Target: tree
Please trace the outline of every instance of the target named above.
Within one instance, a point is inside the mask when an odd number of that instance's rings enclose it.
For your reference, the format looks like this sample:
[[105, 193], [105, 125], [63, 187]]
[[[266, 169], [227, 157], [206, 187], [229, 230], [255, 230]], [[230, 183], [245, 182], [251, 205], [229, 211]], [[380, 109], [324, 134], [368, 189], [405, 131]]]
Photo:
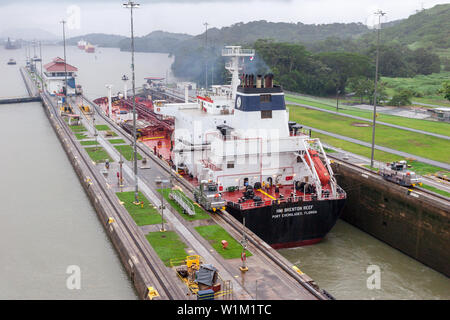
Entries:
[[389, 105], [396, 106], [404, 106], [409, 105], [411, 104], [411, 100], [410, 100], [413, 95], [413, 92], [409, 90], [404, 89], [399, 92], [395, 94], [389, 102]]
[[363, 77], [354, 77], [349, 79], [348, 84], [348, 89], [355, 93], [355, 95], [360, 97], [360, 103], [364, 103], [363, 102], [364, 97], [368, 97], [369, 93], [374, 91], [374, 85], [373, 80]]
[[441, 63], [439, 58], [436, 54], [432, 53], [428, 50], [422, 49], [424, 48], [420, 48], [414, 51], [413, 51], [411, 59], [415, 69], [415, 74], [422, 74], [427, 75], [433, 73], [440, 73], [440, 67]]
[[374, 68], [368, 57], [357, 53], [341, 52], [325, 52], [317, 55], [317, 59], [326, 65], [331, 69], [332, 73], [328, 75], [328, 86], [326, 90], [328, 94], [335, 93], [337, 89], [344, 93], [349, 78], [357, 76], [362, 76], [369, 77], [374, 74]]
[[442, 83], [442, 87], [439, 91], [439, 93], [443, 94], [445, 98], [446, 99], [450, 101], [450, 81], [445, 81], [447, 82]]

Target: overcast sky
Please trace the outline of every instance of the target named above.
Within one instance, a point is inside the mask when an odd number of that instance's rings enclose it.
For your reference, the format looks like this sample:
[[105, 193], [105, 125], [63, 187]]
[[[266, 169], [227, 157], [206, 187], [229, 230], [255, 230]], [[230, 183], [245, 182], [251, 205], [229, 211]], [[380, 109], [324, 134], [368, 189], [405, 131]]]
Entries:
[[[258, 20], [266, 20], [276, 22], [301, 22], [307, 24], [317, 24], [339, 22], [345, 23], [354, 22], [360, 22], [366, 24], [373, 24], [372, 13], [379, 8], [387, 12], [386, 21], [391, 21], [407, 17], [423, 7], [430, 8], [437, 4], [450, 2], [442, 0], [307, 0], [136, 0], [142, 7], [135, 12], [135, 32], [138, 37], [156, 30], [184, 33], [196, 35], [204, 31], [204, 23], [208, 22], [211, 27], [221, 27], [228, 26], [234, 23]], [[40, 28], [58, 35], [60, 31], [59, 21], [63, 18], [69, 22], [68, 37], [96, 32], [129, 35], [129, 14], [121, 5], [128, 0], [80, 0], [76, 1], [58, 0], [0, 0], [0, 32], [15, 28]]]

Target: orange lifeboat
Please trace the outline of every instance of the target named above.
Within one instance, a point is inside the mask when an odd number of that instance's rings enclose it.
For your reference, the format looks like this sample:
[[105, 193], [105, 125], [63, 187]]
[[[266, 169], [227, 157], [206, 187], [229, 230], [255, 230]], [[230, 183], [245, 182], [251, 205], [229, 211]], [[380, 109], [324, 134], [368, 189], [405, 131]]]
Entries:
[[[308, 151], [311, 158], [314, 164], [315, 169], [323, 186], [324, 186], [328, 184], [330, 180], [330, 176], [327, 169], [326, 168], [322, 162], [317, 151], [309, 149]], [[309, 166], [309, 161], [307, 157], [305, 157], [305, 159]]]

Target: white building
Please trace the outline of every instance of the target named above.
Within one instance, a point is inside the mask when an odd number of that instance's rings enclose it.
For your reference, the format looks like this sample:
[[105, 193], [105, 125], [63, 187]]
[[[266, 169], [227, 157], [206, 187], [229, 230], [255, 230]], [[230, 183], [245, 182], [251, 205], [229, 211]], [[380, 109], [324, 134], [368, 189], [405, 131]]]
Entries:
[[44, 73], [43, 78], [47, 90], [52, 96], [58, 93], [62, 93], [63, 87], [65, 86], [66, 74], [67, 70], [67, 80], [68, 88], [67, 95], [75, 95], [76, 91], [75, 90], [76, 86], [75, 81], [76, 73], [78, 70], [77, 68], [71, 65], [65, 63], [64, 59], [58, 57], [53, 59], [53, 61], [49, 63], [44, 66]]

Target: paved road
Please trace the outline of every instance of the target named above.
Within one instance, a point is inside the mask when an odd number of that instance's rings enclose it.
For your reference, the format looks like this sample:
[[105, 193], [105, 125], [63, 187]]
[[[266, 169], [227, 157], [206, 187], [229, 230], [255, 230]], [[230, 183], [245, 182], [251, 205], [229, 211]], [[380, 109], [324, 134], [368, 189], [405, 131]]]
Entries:
[[411, 102], [414, 104], [424, 106], [438, 108], [448, 108], [445, 106], [441, 105], [427, 104], [414, 101]]
[[[375, 145], [375, 149], [402, 156], [403, 157], [414, 158], [421, 162], [449, 170], [450, 170], [450, 165], [446, 163], [440, 162], [426, 158], [404, 152], [389, 148], [381, 146]], [[361, 145], [371, 148], [371, 143], [366, 142], [345, 136], [329, 132], [311, 127], [303, 125], [304, 128], [313, 130], [314, 131], [320, 133], [337, 138], [343, 140]]]
[[[297, 105], [306, 108], [319, 111], [350, 118], [362, 121], [368, 122], [372, 122], [371, 120], [366, 118], [340, 113], [333, 111], [312, 106], [289, 101], [289, 104]], [[405, 127], [397, 125], [384, 122], [377, 121], [377, 124], [379, 124], [395, 128], [404, 130], [423, 134], [432, 136], [443, 139], [450, 140], [450, 136], [447, 136], [429, 132], [421, 130]]]

